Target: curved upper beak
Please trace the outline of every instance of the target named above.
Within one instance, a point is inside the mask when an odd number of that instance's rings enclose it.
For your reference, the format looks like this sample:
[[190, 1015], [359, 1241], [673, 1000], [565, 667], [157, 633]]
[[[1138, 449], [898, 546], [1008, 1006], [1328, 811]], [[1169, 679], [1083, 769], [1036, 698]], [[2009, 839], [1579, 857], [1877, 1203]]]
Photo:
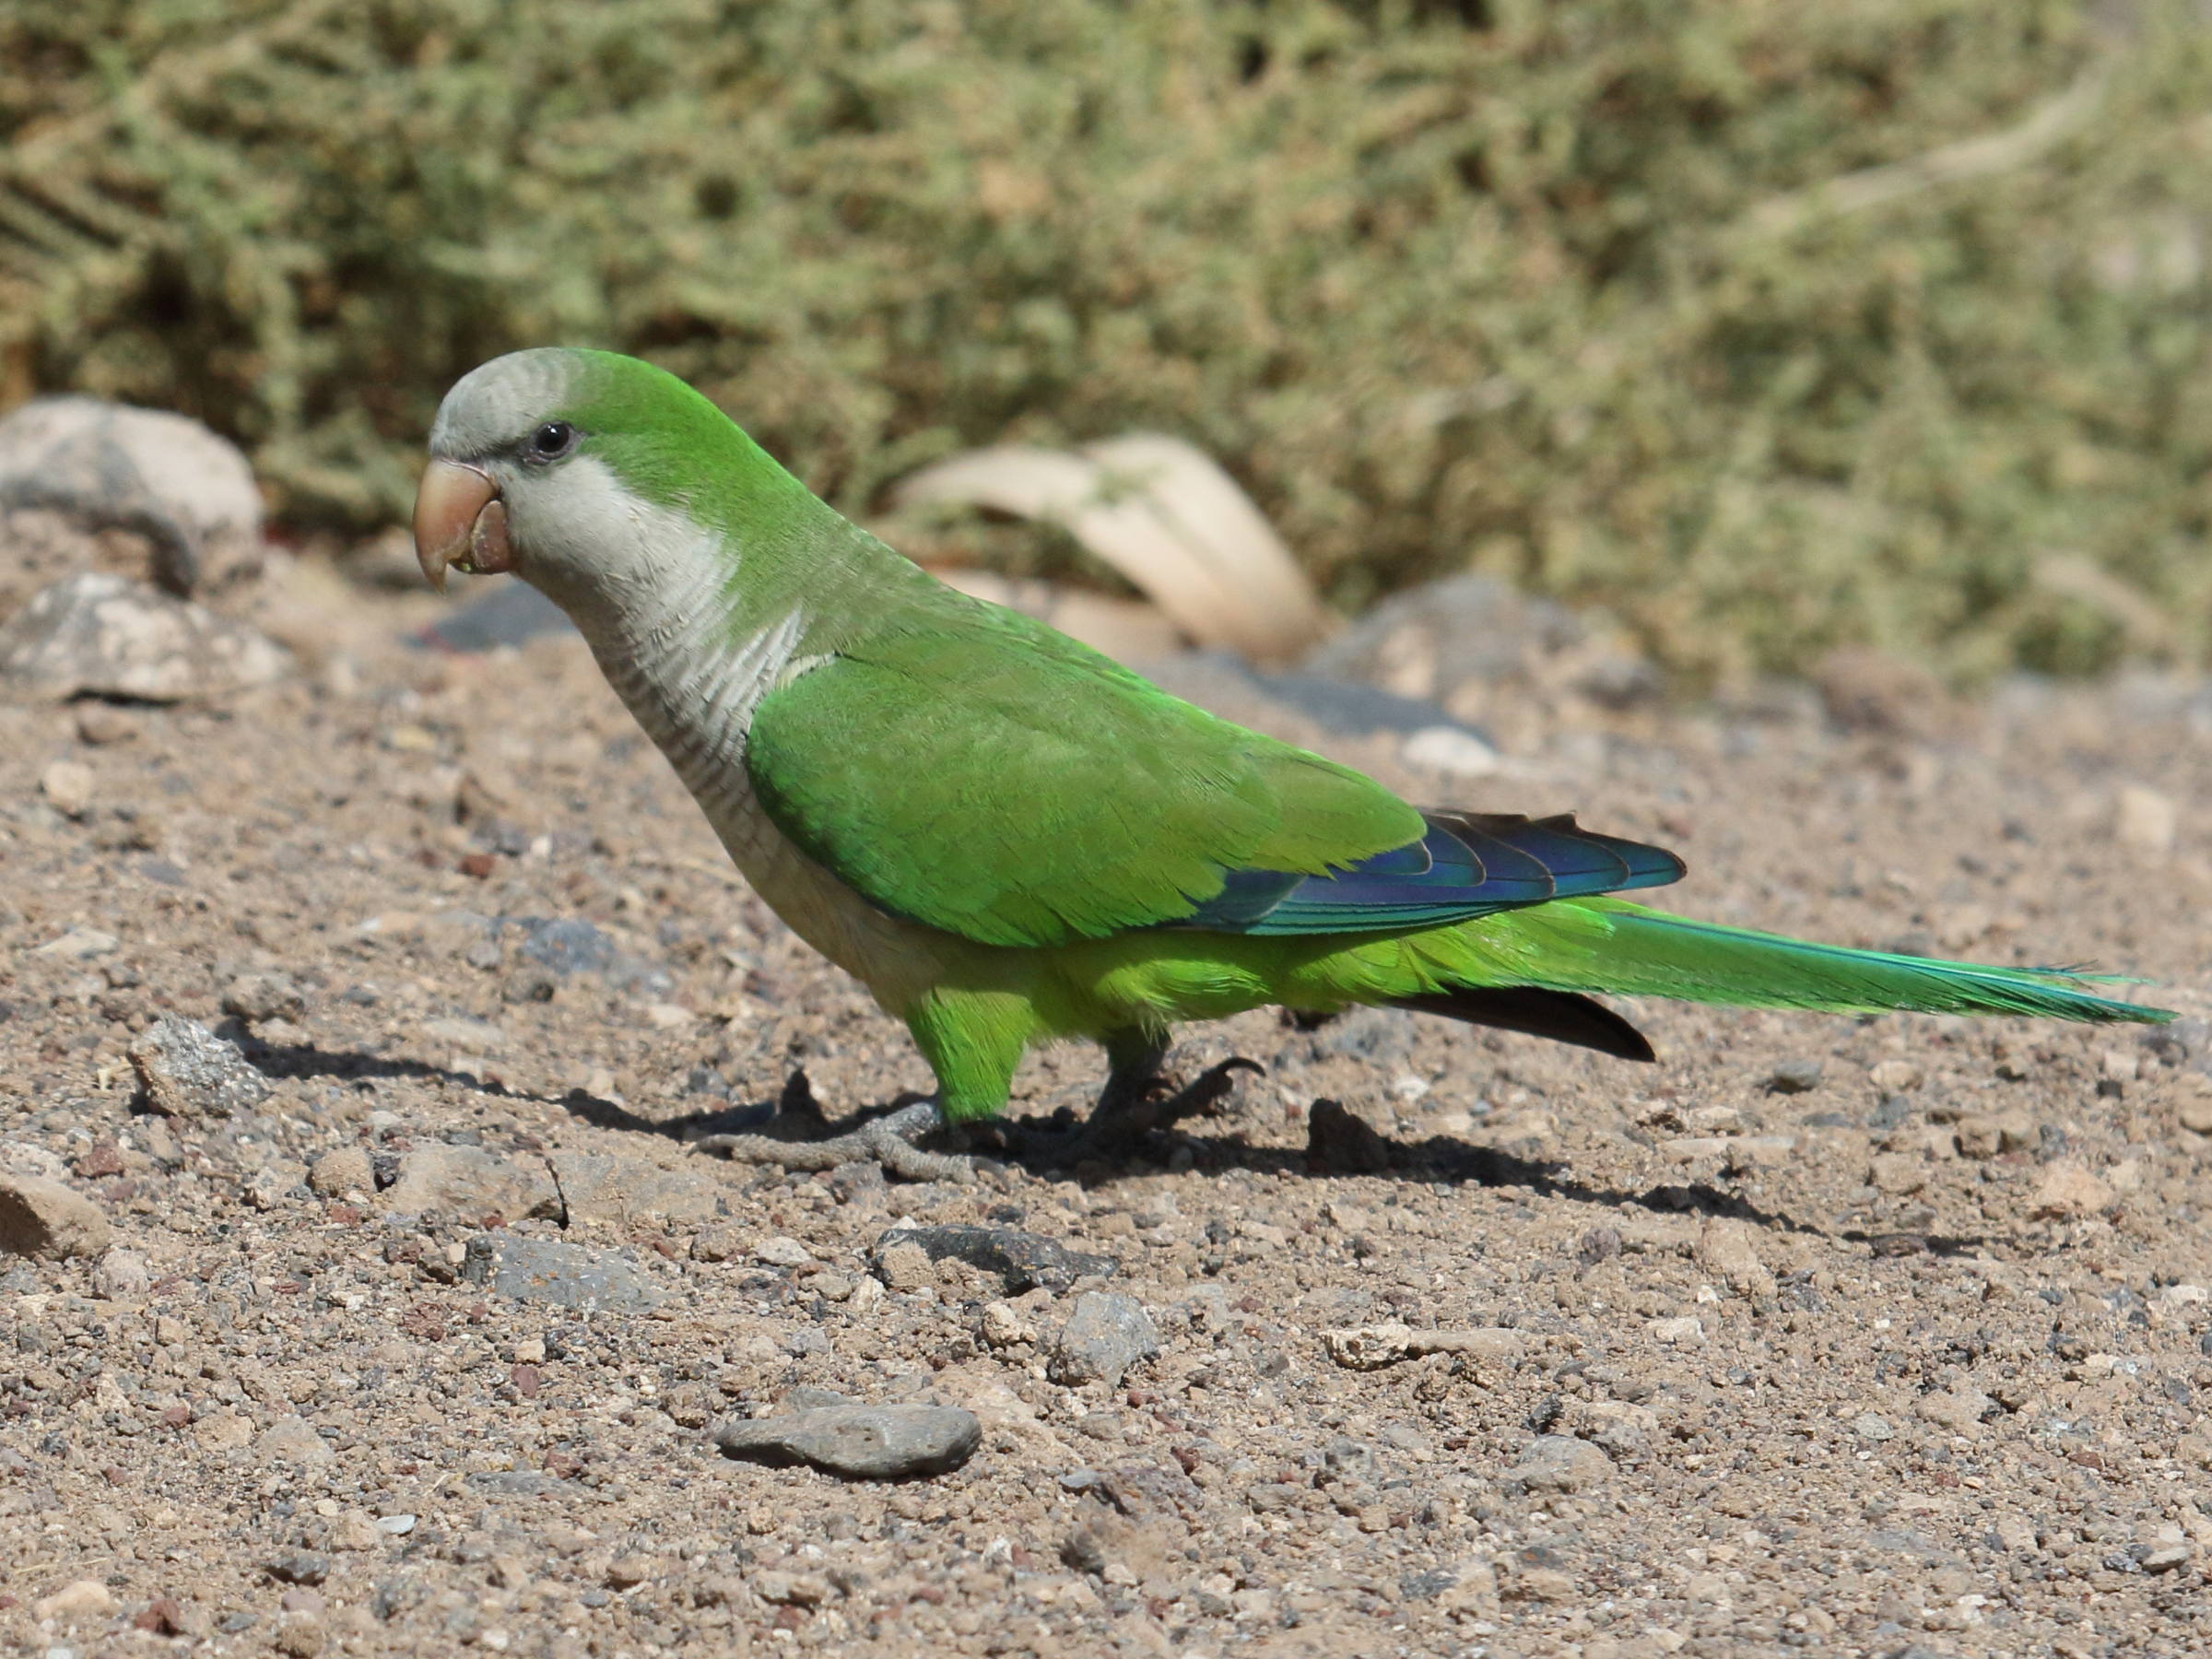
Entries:
[[449, 567], [473, 573], [495, 573], [513, 569], [513, 557], [507, 532], [506, 512], [498, 484], [480, 467], [433, 458], [421, 478], [413, 518], [413, 534], [420, 567], [432, 586], [442, 593]]

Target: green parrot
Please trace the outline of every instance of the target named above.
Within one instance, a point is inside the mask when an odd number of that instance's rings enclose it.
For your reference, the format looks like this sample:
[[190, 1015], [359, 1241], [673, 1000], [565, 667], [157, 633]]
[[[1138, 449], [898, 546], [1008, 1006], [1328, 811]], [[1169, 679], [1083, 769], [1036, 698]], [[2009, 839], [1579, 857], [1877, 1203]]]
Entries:
[[[1146, 1110], [1172, 1027], [1268, 1006], [1321, 1016], [1359, 1005], [1407, 1008], [1650, 1061], [1645, 1039], [1590, 992], [1845, 1014], [1901, 1010], [2158, 1023], [2171, 1013], [2104, 998], [2066, 971], [1968, 965], [1800, 941], [1660, 913], [1615, 895], [1677, 881], [1686, 867], [1668, 851], [1580, 829], [1573, 820], [1417, 808], [1359, 771], [1212, 716], [1036, 620], [949, 589], [816, 498], [701, 394], [646, 362], [597, 351], [536, 348], [488, 361], [452, 388], [435, 420], [413, 526], [424, 573], [513, 571], [555, 602], [581, 630], [610, 683], [680, 775], [746, 879], [803, 940], [857, 979], [906, 1027], [935, 1075], [935, 1097], [830, 1141], [716, 1136], [720, 1150], [808, 1169], [869, 1155], [903, 1172], [945, 1173], [945, 1160], [911, 1144], [928, 1130], [998, 1114], [1026, 1051], [1065, 1038], [1102, 1043], [1110, 1070], [1094, 1124]], [[1224, 1093], [1229, 1071], [1218, 1066], [1168, 1107], [1170, 1117]]]

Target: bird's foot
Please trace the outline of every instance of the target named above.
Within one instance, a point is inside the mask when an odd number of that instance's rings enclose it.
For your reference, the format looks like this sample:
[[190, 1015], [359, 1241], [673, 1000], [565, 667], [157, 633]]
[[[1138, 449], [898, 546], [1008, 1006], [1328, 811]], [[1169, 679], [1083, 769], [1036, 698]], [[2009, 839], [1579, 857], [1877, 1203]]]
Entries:
[[1209, 1114], [1235, 1090], [1240, 1073], [1265, 1076], [1265, 1067], [1256, 1061], [1235, 1055], [1212, 1066], [1179, 1088], [1156, 1077], [1132, 1088], [1109, 1085], [1088, 1119], [1075, 1129], [1057, 1133], [1030, 1130], [1024, 1135], [1025, 1151], [1059, 1164], [1071, 1165], [1085, 1159], [1124, 1154], [1147, 1135], [1170, 1129], [1191, 1117]]
[[[974, 1159], [964, 1156], [929, 1151], [913, 1143], [947, 1125], [935, 1100], [924, 1100], [905, 1105], [841, 1134], [809, 1139], [787, 1139], [764, 1134], [719, 1134], [705, 1135], [691, 1143], [695, 1150], [724, 1154], [733, 1161], [771, 1165], [793, 1171], [824, 1171], [856, 1162], [873, 1162], [890, 1174], [914, 1181], [971, 1182], [975, 1177]], [[802, 1073], [794, 1075], [778, 1114], [821, 1121]]]

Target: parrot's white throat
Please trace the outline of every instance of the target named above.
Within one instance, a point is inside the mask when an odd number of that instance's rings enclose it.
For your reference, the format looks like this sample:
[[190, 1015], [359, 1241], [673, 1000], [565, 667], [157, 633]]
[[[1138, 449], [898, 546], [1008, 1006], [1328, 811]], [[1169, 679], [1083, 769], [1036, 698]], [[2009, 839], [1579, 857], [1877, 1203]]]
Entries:
[[641, 500], [596, 458], [580, 455], [560, 466], [523, 479], [508, 490], [511, 533], [522, 555], [520, 571], [569, 614], [590, 645], [607, 680], [702, 801], [741, 773], [744, 743], [759, 701], [796, 668], [805, 617], [797, 610], [748, 630], [736, 624], [731, 583], [738, 555], [721, 537], [681, 512]]

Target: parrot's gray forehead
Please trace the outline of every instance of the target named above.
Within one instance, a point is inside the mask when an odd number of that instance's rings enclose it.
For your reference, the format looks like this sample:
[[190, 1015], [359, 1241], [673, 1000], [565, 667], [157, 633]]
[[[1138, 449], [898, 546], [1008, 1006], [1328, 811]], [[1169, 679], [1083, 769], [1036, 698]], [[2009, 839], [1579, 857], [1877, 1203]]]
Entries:
[[537, 348], [508, 354], [482, 364], [455, 383], [443, 399], [430, 432], [429, 452], [436, 457], [459, 460], [480, 456], [514, 442], [516, 439], [568, 403], [577, 361], [573, 354], [559, 348]]

